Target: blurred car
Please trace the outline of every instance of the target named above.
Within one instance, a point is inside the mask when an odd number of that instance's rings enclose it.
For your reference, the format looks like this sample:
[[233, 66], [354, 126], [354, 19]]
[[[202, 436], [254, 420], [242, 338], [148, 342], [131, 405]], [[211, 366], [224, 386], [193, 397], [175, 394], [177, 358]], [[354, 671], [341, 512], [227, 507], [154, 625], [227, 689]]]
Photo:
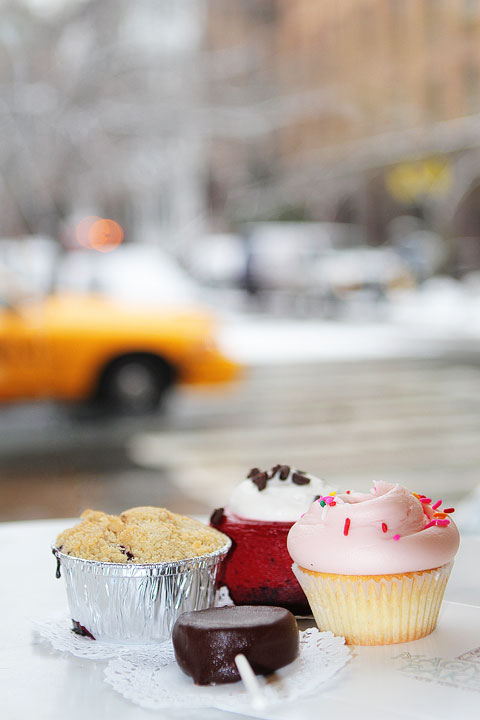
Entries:
[[414, 283], [414, 279], [407, 265], [394, 249], [387, 247], [358, 247], [331, 251], [316, 260], [311, 268], [319, 287], [325, 289], [333, 296], [340, 298], [345, 298], [359, 291], [372, 290], [379, 296], [384, 296], [389, 290], [404, 287], [411, 287]]
[[12, 238], [0, 237], [0, 293], [5, 294], [5, 282], [13, 295], [21, 293], [41, 295], [46, 293], [51, 287], [53, 270], [60, 254], [60, 246], [51, 236], [31, 235]]
[[318, 279], [315, 272], [315, 263], [327, 254], [332, 254], [345, 247], [352, 247], [362, 243], [361, 229], [354, 225], [338, 223], [316, 222], [265, 222], [252, 224], [246, 227], [247, 261], [248, 285], [260, 291], [281, 291], [306, 292], [318, 290]]
[[197, 238], [196, 242], [189, 248], [184, 261], [190, 273], [200, 282], [208, 287], [221, 288], [237, 287], [241, 286], [246, 272], [247, 250], [244, 240], [241, 235], [230, 233], [214, 233]]
[[213, 287], [239, 287], [255, 292], [310, 291], [316, 284], [317, 278], [312, 272], [313, 263], [327, 252], [361, 244], [363, 237], [359, 228], [353, 224], [318, 222], [257, 222], [245, 224], [241, 234], [212, 234], [197, 238], [188, 251], [186, 261], [189, 270], [199, 281]]
[[41, 298], [25, 298], [23, 293], [12, 292], [12, 275], [4, 272], [0, 276], [0, 287], [4, 295], [0, 300], [0, 401], [12, 401], [37, 398], [50, 398], [68, 401], [94, 400], [109, 408], [122, 412], [148, 412], [159, 406], [165, 393], [174, 383], [195, 384], [200, 383], [215, 384], [230, 381], [238, 375], [238, 366], [224, 355], [216, 345], [215, 320], [211, 313], [190, 302], [190, 309], [182, 302], [173, 303], [141, 302], [88, 291], [59, 291]]
[[121, 246], [109, 253], [101, 253], [82, 249], [66, 252], [58, 258], [52, 278], [52, 286], [55, 291], [96, 292], [111, 298], [150, 306], [157, 305], [172, 307], [199, 305], [203, 300], [199, 287], [175, 260], [172, 256], [155, 245], [134, 243]]

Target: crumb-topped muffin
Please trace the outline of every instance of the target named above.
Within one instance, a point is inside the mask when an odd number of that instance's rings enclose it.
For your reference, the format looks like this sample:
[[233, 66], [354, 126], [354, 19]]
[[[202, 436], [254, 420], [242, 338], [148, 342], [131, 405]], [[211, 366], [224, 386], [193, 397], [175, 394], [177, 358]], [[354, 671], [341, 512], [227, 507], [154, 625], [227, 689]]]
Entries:
[[55, 544], [61, 552], [75, 557], [102, 562], [144, 564], [177, 561], [209, 554], [223, 547], [228, 539], [224, 534], [194, 519], [171, 512], [165, 508], [147, 507], [138, 507], [124, 511], [120, 516], [110, 515], [100, 511], [86, 510], [81, 514], [81, 523], [60, 533]]
[[165, 508], [137, 507], [126, 511], [117, 516], [87, 509], [82, 515], [80, 523], [60, 534], [53, 549], [57, 562], [57, 577], [64, 576], [74, 632], [86, 636], [90, 639], [116, 643], [138, 643], [161, 642], [170, 638], [172, 627], [180, 613], [210, 608], [214, 603], [217, 572], [231, 545], [230, 539], [219, 531], [191, 518], [171, 512]]

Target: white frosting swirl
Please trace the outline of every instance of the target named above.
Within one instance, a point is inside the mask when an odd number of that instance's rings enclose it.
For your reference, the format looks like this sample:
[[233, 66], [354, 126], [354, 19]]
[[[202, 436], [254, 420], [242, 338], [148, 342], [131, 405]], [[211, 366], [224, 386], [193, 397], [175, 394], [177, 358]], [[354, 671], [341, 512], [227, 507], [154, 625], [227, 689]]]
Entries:
[[262, 521], [295, 522], [301, 515], [307, 511], [316, 496], [329, 494], [333, 489], [325, 484], [321, 479], [306, 473], [301, 474], [310, 480], [309, 484], [298, 485], [293, 480], [293, 475], [299, 471], [291, 467], [288, 476], [285, 480], [281, 480], [278, 473], [272, 478], [267, 481], [266, 487], [262, 490], [250, 479], [244, 480], [234, 490], [226, 507], [229, 512], [243, 518]]

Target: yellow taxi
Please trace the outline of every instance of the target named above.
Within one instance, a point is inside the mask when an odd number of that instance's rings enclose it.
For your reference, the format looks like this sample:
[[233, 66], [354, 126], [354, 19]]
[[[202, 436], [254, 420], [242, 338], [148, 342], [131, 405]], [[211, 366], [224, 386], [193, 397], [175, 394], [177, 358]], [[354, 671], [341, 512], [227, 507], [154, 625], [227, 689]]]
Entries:
[[209, 312], [195, 309], [189, 310], [159, 309], [120, 302], [100, 294], [63, 292], [32, 301], [0, 305], [0, 402], [42, 398], [75, 401], [95, 400], [115, 410], [138, 413], [150, 411], [159, 406], [166, 390], [176, 383], [193, 384], [203, 383], [214, 384], [230, 381], [238, 375], [239, 367], [218, 349], [215, 339], [215, 321]]

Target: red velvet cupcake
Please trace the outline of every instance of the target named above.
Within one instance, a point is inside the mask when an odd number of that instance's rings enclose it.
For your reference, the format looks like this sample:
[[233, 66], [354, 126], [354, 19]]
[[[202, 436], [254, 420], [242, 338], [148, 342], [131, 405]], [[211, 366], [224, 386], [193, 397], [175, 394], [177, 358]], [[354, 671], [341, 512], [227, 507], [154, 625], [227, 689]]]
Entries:
[[268, 472], [263, 472], [257, 468], [250, 471], [246, 480], [239, 484], [233, 493], [227, 506], [214, 511], [210, 520], [210, 524], [233, 539], [232, 548], [222, 566], [218, 579], [218, 584], [227, 586], [231, 597], [235, 604], [283, 606], [298, 615], [307, 615], [311, 612], [306, 598], [291, 569], [292, 562], [286, 546], [287, 535], [294, 522], [309, 508], [312, 502], [332, 490], [320, 479], [285, 465], [277, 465]]

